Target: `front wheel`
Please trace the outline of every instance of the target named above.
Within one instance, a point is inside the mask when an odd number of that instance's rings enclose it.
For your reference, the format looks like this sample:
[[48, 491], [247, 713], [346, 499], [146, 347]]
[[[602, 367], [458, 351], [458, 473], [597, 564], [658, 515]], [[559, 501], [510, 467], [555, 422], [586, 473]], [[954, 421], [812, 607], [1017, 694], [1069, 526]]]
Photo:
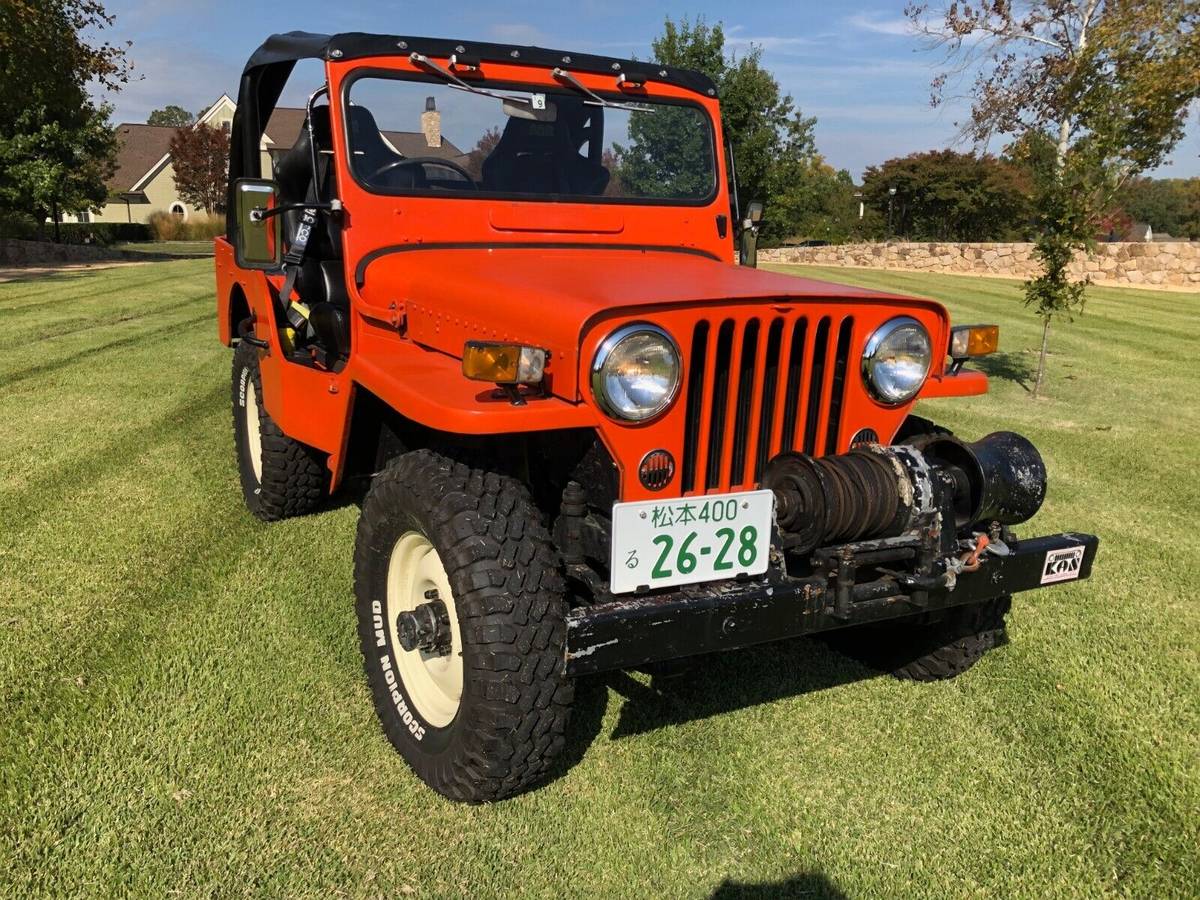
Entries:
[[373, 481], [364, 500], [355, 546], [355, 585], [360, 642], [375, 707], [386, 736], [422, 780], [447, 798], [468, 802], [495, 801], [519, 792], [543, 778], [562, 747], [574, 688], [563, 672], [566, 606], [558, 560], [540, 516], [524, 485], [511, 478], [468, 466], [423, 449], [397, 457]]

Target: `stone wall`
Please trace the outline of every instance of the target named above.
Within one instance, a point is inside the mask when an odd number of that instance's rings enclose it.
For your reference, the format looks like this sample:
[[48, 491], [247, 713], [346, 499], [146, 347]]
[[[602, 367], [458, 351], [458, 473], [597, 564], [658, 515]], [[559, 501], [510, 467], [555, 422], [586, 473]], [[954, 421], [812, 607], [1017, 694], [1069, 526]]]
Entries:
[[146, 255], [93, 245], [57, 244], [49, 242], [39, 242], [15, 239], [0, 238], [0, 264], [8, 266], [40, 266], [51, 264], [120, 260], [146, 260]]
[[[1038, 272], [1031, 243], [875, 243], [796, 248], [788, 247], [759, 251], [760, 262], [859, 267], [1027, 278]], [[1089, 275], [1096, 284], [1200, 290], [1200, 242], [1164, 242], [1160, 243], [1105, 243], [1098, 246], [1093, 254], [1078, 254], [1072, 264], [1072, 273], [1077, 276]]]

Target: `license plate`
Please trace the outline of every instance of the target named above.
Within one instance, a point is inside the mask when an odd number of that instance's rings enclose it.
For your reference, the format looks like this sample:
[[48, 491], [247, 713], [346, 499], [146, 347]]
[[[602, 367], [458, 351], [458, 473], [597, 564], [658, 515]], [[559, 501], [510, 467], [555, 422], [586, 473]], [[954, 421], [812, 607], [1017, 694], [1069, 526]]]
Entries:
[[768, 568], [774, 495], [770, 490], [614, 504], [612, 519], [612, 545], [610, 589], [615, 594], [628, 593], [641, 588], [654, 588], [727, 579], [743, 574], [758, 575]]

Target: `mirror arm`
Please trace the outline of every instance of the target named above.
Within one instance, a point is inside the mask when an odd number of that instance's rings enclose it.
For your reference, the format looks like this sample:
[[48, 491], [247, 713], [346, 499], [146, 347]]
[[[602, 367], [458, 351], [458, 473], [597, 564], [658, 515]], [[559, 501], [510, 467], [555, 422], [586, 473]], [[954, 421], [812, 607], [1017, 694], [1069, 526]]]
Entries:
[[336, 214], [341, 212], [343, 208], [340, 200], [335, 199], [329, 202], [313, 203], [294, 203], [278, 205], [270, 208], [256, 207], [250, 211], [250, 221], [258, 223], [286, 212], [310, 209], [326, 211]]

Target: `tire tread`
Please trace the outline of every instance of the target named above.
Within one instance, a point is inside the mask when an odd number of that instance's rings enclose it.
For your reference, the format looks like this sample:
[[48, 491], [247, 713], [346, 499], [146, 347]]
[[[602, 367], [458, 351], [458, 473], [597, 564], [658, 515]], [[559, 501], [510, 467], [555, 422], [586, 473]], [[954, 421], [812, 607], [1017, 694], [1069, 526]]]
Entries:
[[[418, 450], [395, 458], [373, 482], [365, 498], [356, 541], [355, 587], [359, 606], [359, 630], [375, 707], [388, 738], [429, 785], [451, 799], [475, 803], [499, 800], [525, 790], [544, 778], [564, 745], [574, 686], [564, 675], [565, 614], [564, 587], [557, 551], [526, 487], [515, 479], [468, 465], [429, 450]], [[464, 643], [464, 693], [456, 728], [454, 758], [426, 766], [392, 705], [387, 686], [369, 662], [374, 641], [370, 612], [374, 569], [392, 550], [380, 545], [375, 524], [390, 515], [399, 504], [426, 510], [455, 596]]]

